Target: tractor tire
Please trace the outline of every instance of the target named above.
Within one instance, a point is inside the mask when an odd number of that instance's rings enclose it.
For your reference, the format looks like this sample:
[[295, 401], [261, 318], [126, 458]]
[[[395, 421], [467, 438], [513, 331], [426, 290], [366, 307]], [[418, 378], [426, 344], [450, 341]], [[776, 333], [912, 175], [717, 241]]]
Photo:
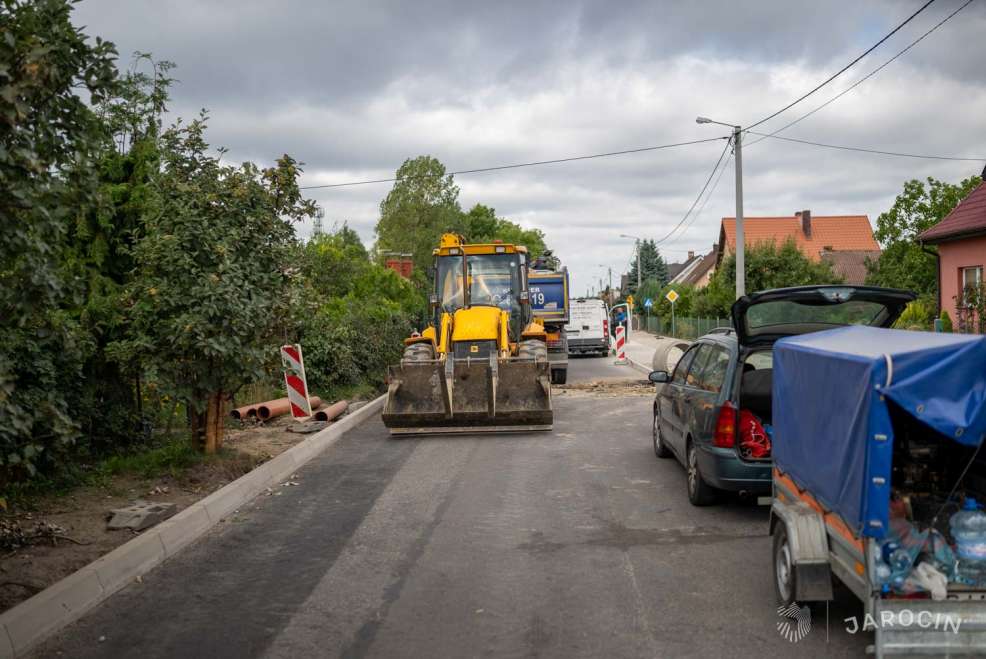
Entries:
[[435, 357], [433, 347], [430, 343], [420, 342], [422, 343], [416, 343], [406, 346], [402, 357], [402, 361], [416, 362], [433, 360]]
[[543, 341], [535, 339], [528, 339], [520, 342], [518, 350], [518, 357], [523, 358], [532, 358], [536, 360], [547, 361], [547, 346]]

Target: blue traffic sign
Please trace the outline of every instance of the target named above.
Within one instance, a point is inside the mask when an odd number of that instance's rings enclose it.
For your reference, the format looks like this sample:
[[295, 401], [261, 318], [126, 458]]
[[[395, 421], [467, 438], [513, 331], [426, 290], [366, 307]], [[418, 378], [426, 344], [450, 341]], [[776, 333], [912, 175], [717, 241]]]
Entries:
[[647, 298], [644, 303], [645, 308], [649, 308], [653, 306], [653, 302], [651, 298]]

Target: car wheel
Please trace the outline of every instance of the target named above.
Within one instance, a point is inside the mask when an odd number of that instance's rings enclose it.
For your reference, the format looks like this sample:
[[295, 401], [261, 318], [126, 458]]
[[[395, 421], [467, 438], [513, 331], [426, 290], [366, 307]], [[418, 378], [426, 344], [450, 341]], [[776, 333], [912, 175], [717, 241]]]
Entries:
[[793, 602], [796, 589], [796, 577], [786, 525], [781, 521], [775, 528], [773, 536], [774, 575], [775, 591], [777, 599], [779, 605], [785, 606]]
[[693, 443], [688, 442], [686, 466], [687, 474], [687, 485], [688, 497], [691, 504], [697, 506], [705, 506], [709, 505], [715, 501], [715, 490], [709, 485], [705, 481], [701, 474], [698, 463], [697, 455], [697, 451]]
[[672, 454], [664, 442], [660, 428], [659, 418], [656, 412], [653, 416], [652, 435], [655, 455], [659, 458], [669, 458]]

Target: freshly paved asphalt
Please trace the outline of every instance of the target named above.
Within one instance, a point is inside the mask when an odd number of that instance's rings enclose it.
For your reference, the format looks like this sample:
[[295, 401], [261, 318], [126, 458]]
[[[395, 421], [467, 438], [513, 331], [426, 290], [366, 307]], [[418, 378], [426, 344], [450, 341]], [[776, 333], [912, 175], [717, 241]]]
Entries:
[[[841, 620], [862, 610], [850, 594], [842, 594], [829, 613], [828, 641], [824, 607], [814, 613], [814, 629], [796, 645], [777, 633], [766, 508], [732, 498], [711, 508], [694, 508], [686, 500], [684, 471], [675, 461], [655, 459], [650, 441], [650, 397], [566, 393], [555, 397], [556, 419], [552, 433], [390, 439], [378, 418], [364, 423], [297, 473], [297, 485], [279, 487], [275, 496], [261, 496], [179, 555], [121, 592], [41, 648], [38, 656], [103, 657], [552, 657], [861, 656], [871, 636], [846, 634]], [[611, 357], [571, 361], [569, 382], [644, 377], [628, 367], [613, 366]]]

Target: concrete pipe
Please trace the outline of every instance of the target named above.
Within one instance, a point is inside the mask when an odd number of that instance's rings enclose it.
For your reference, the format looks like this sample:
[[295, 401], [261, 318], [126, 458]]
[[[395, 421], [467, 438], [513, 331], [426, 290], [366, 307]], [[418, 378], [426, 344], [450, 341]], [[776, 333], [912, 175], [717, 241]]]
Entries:
[[684, 353], [690, 346], [692, 342], [674, 338], [663, 338], [658, 340], [656, 349], [652, 359], [652, 369], [671, 373], [678, 361]]
[[[241, 420], [249, 418], [255, 418], [257, 415], [257, 408], [260, 403], [255, 403], [250, 405], [244, 406], [234, 409], [230, 412], [230, 416], [234, 419]], [[287, 400], [286, 398], [282, 400]]]
[[[268, 420], [289, 413], [291, 409], [290, 401], [286, 398], [265, 402], [257, 406], [257, 416], [262, 420]], [[321, 399], [316, 396], [310, 396], [309, 399], [310, 406], [314, 409], [321, 405]]]
[[319, 421], [331, 421], [335, 419], [345, 412], [348, 408], [348, 401], [343, 400], [335, 403], [323, 409], [318, 410], [313, 414], [313, 419]]

